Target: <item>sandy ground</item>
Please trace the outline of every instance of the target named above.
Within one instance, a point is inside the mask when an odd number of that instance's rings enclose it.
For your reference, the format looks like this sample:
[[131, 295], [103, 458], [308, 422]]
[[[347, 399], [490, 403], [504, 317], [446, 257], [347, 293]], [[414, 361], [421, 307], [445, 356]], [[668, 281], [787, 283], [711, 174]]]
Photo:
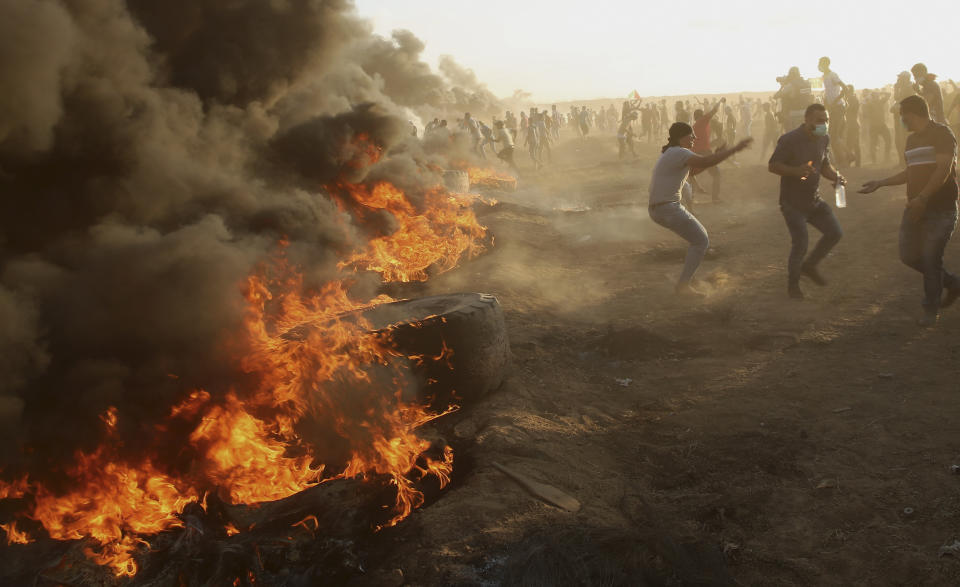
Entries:
[[[569, 138], [558, 147], [552, 167], [520, 176], [520, 189], [480, 215], [497, 239], [495, 249], [428, 283], [422, 294], [475, 291], [497, 294], [505, 313], [514, 356], [512, 373], [502, 389], [455, 415], [447, 425], [459, 458], [454, 486], [398, 528], [381, 533], [376, 565], [360, 584], [495, 585], [503, 582], [505, 565], [523, 537], [566, 528], [656, 528], [684, 544], [697, 544], [720, 553], [730, 575], [742, 585], [960, 585], [960, 558], [938, 555], [941, 547], [960, 538], [960, 479], [949, 467], [960, 460], [958, 367], [960, 308], [946, 311], [937, 329], [923, 330], [914, 324], [920, 313], [921, 277], [898, 263], [897, 230], [903, 205], [902, 190], [891, 187], [870, 196], [848, 195], [850, 206], [838, 213], [846, 236], [821, 267], [830, 284], [822, 289], [804, 281], [805, 302], [787, 299], [784, 267], [790, 241], [777, 205], [777, 178], [768, 173], [757, 146], [722, 167], [724, 205], [702, 205], [698, 212], [711, 237], [711, 250], [698, 275], [711, 295], [702, 303], [675, 299], [671, 288], [684, 254], [684, 242], [648, 220], [645, 191], [660, 144], [641, 144], [640, 160], [617, 163], [614, 137], [604, 134], [584, 140]], [[491, 466], [500, 462], [575, 496], [584, 506], [572, 514], [537, 501]], [[853, 184], [891, 173], [892, 166], [843, 170]], [[948, 247], [947, 264], [960, 269], [960, 243]], [[520, 166], [530, 165], [525, 153], [517, 153]], [[640, 514], [623, 504], [644, 503]]]

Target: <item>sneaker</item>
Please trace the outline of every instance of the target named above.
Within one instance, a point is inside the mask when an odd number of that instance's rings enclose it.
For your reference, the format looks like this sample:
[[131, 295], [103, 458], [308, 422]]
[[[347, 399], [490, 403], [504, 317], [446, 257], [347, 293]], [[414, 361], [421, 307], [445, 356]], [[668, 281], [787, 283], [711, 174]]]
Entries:
[[828, 284], [814, 265], [801, 265], [801, 274], [809, 278], [814, 283], [819, 286], [824, 286]]
[[939, 312], [925, 311], [924, 316], [917, 320], [918, 326], [925, 327], [930, 327], [935, 326], [938, 321], [939, 317]]
[[960, 295], [960, 287], [955, 287], [953, 288], [946, 288], [946, 293], [943, 298], [941, 302], [941, 308], [946, 308], [952, 305], [957, 299]]
[[788, 294], [790, 298], [798, 300], [803, 300], [805, 297], [798, 284], [793, 284], [788, 286]]

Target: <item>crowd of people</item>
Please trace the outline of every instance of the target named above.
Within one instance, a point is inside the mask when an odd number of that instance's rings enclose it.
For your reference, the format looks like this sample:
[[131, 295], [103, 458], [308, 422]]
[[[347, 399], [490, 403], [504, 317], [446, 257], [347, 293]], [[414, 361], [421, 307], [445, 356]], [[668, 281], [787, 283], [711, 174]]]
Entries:
[[[732, 145], [740, 138], [757, 136], [761, 146], [759, 157], [765, 160], [780, 135], [802, 124], [806, 106], [816, 100], [825, 105], [832, 123], [831, 146], [835, 160], [844, 166], [862, 166], [865, 146], [870, 163], [889, 163], [896, 150], [902, 163], [906, 134], [895, 118], [897, 105], [905, 97], [916, 94], [927, 99], [933, 121], [951, 126], [955, 133], [960, 132], [960, 88], [952, 79], [941, 85], [921, 62], [909, 72], [903, 70], [888, 89], [856, 89], [831, 68], [830, 58], [824, 57], [819, 62], [820, 78], [803, 78], [798, 67], [791, 67], [785, 76], [777, 78], [780, 89], [767, 99], [739, 96], [734, 103], [722, 97], [675, 100], [671, 108], [665, 98], [647, 101], [636, 96], [626, 100], [618, 107], [613, 103], [598, 107], [572, 105], [566, 113], [553, 104], [549, 109], [534, 107], [516, 114], [510, 111], [488, 123], [466, 114], [451, 126], [445, 120], [435, 119], [426, 125], [425, 135], [437, 132], [466, 133], [471, 137], [473, 151], [483, 159], [494, 153], [517, 172], [518, 166], [513, 156], [515, 146], [521, 145], [527, 153], [534, 170], [552, 162], [552, 150], [563, 134], [579, 138], [595, 134], [616, 136], [620, 160], [638, 158], [638, 143], [656, 144], [674, 121], [699, 126], [697, 152], [710, 151], [710, 145]], [[718, 173], [712, 171], [714, 183], [709, 192], [715, 200], [719, 192]], [[707, 193], [694, 178], [693, 187], [697, 192]], [[763, 129], [754, 136], [755, 124]], [[708, 122], [701, 121], [709, 113]]]
[[[767, 170], [780, 177], [780, 209], [792, 241], [787, 263], [787, 294], [801, 301], [805, 296], [800, 287], [801, 276], [822, 287], [828, 283], [818, 268], [844, 234], [832, 207], [820, 194], [820, 177], [833, 183], [838, 205], [845, 206], [845, 180], [837, 166], [859, 165], [860, 123], [866, 123], [872, 147], [882, 139], [885, 153], [889, 153], [891, 139], [885, 116], [891, 112], [900, 122], [894, 139], [904, 170], [886, 178], [866, 182], [858, 192], [867, 195], [884, 186], [906, 185], [907, 205], [900, 223], [900, 261], [923, 275], [923, 315], [918, 322], [922, 327], [937, 324], [941, 309], [952, 305], [960, 295], [960, 278], [945, 269], [942, 257], [958, 221], [957, 139], [946, 118], [959, 106], [955, 84], [946, 109], [942, 88], [923, 63], [915, 64], [909, 73], [901, 73], [891, 95], [896, 102], [888, 108], [891, 92], [872, 90], [858, 97], [852, 85], [844, 83], [832, 69], [829, 58], [823, 56], [818, 63], [824, 90], [822, 100], [815, 100], [811, 82], [801, 77], [796, 66], [778, 80], [782, 86], [774, 97], [782, 106], [775, 115], [765, 102], [761, 107], [765, 117], [764, 152], [770, 144], [773, 128], [779, 134]], [[723, 99], [708, 110], [696, 109], [691, 126], [684, 103], [676, 103], [678, 119], [669, 129], [668, 140], [655, 166], [649, 189], [649, 214], [652, 220], [689, 242], [683, 269], [676, 285], [677, 294], [704, 296], [692, 283], [709, 244], [707, 230], [692, 212], [692, 185], [698, 172], [712, 169], [752, 144], [750, 135], [733, 145], [733, 136], [717, 132], [725, 141], [715, 153], [709, 148], [710, 123], [720, 110], [729, 108]], [[813, 250], [809, 251], [808, 224], [822, 233]], [[717, 199], [720, 176], [716, 176], [713, 197]]]
[[[942, 254], [957, 222], [956, 134], [960, 129], [960, 88], [951, 80], [942, 85], [922, 62], [899, 74], [889, 88], [857, 90], [832, 69], [831, 59], [823, 57], [818, 62], [819, 77], [804, 78], [796, 66], [777, 79], [780, 89], [765, 100], [740, 95], [734, 103], [725, 97], [677, 100], [669, 108], [666, 98], [645, 101], [635, 92], [618, 107], [612, 103], [598, 108], [575, 104], [563, 113], [556, 105], [493, 118], [490, 126], [466, 113], [451, 126], [438, 118], [426, 125], [425, 134], [460, 133], [468, 137], [474, 154], [486, 160], [489, 151], [517, 172], [514, 148], [522, 144], [535, 170], [551, 163], [553, 150], [563, 135], [582, 140], [594, 133], [617, 138], [619, 159], [638, 158], [638, 142], [654, 143], [665, 134], [669, 137], [655, 166], [649, 190], [649, 213], [652, 220], [676, 233], [690, 243], [676, 292], [700, 297], [693, 280], [709, 244], [708, 233], [694, 213], [695, 194], [709, 194], [713, 203], [721, 203], [721, 161], [737, 162], [737, 154], [753, 144], [754, 124], [762, 125], [759, 156], [780, 179], [780, 209], [792, 241], [787, 263], [787, 293], [791, 298], [804, 299], [800, 284], [802, 276], [820, 286], [827, 284], [818, 267], [844, 235], [832, 208], [819, 194], [821, 176], [837, 186], [847, 184], [838, 168], [862, 166], [864, 144], [871, 163], [891, 164], [894, 150], [905, 170], [885, 179], [868, 182], [860, 193], [870, 193], [883, 186], [906, 184], [909, 203], [900, 231], [902, 261], [924, 275], [924, 324], [936, 323], [940, 310], [960, 297], [960, 279], [943, 268]], [[808, 224], [823, 233], [809, 252]], [[709, 174], [710, 190], [701, 185], [698, 175]]]

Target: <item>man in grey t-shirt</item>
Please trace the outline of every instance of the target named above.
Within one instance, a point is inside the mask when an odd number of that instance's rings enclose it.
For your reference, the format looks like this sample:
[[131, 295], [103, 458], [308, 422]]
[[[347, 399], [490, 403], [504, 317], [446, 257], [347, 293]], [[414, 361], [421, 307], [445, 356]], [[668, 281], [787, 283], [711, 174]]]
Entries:
[[705, 295], [691, 287], [690, 283], [705, 254], [709, 244], [708, 236], [703, 226], [681, 203], [683, 187], [691, 169], [704, 169], [718, 164], [734, 154], [748, 147], [753, 142], [749, 137], [735, 146], [709, 155], [698, 155], [691, 150], [696, 137], [694, 130], [688, 123], [676, 122], [670, 127], [668, 144], [663, 147], [661, 156], [654, 168], [649, 191], [649, 213], [652, 220], [675, 233], [689, 243], [684, 266], [676, 286], [676, 292], [680, 294]]

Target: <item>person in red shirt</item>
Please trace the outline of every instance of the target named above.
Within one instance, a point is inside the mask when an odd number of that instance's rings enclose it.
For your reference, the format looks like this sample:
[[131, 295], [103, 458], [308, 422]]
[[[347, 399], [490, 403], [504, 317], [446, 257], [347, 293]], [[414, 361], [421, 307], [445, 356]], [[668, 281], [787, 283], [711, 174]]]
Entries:
[[[726, 98], [722, 98], [710, 110], [705, 113], [702, 109], [697, 109], [694, 114], [694, 120], [693, 129], [696, 139], [693, 144], [692, 151], [698, 155], [707, 156], [713, 154], [710, 138], [710, 121], [718, 111], [721, 105], [726, 103]], [[719, 203], [720, 185], [720, 173], [716, 166], [707, 167], [707, 171], [712, 177], [711, 196], [713, 203]]]

